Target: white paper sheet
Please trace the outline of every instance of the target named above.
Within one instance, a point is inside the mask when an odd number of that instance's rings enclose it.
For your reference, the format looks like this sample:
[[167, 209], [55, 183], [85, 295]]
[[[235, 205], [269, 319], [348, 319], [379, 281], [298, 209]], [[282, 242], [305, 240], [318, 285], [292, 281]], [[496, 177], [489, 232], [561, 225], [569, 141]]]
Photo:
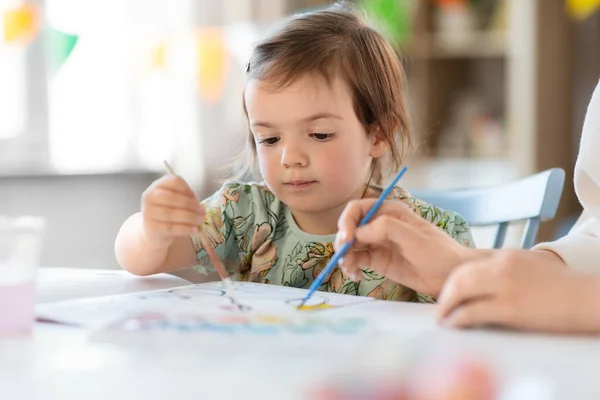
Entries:
[[[225, 287], [220, 281], [168, 289], [131, 294], [66, 301], [50, 304], [41, 304], [36, 307], [36, 313], [39, 319], [74, 325], [89, 327], [143, 313], [159, 313], [205, 315], [219, 316], [240, 313], [239, 308], [227, 294]], [[235, 282], [235, 297], [245, 314], [298, 315], [297, 306], [306, 294], [307, 290], [272, 285], [242, 282]], [[373, 301], [371, 298], [320, 292], [316, 292], [307, 304], [313, 310], [325, 313], [332, 316], [345, 314], [344, 309], [348, 306]]]

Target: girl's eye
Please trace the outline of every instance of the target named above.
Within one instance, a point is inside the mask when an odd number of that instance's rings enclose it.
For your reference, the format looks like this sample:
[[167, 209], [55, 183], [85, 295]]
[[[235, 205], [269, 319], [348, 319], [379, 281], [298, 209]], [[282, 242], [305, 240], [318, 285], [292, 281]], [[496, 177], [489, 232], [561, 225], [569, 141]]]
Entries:
[[333, 136], [333, 134], [327, 133], [314, 133], [310, 135], [318, 141], [325, 141], [330, 140]]
[[268, 137], [270, 138], [259, 139], [258, 142], [260, 144], [270, 145], [274, 145], [281, 139], [278, 137]]

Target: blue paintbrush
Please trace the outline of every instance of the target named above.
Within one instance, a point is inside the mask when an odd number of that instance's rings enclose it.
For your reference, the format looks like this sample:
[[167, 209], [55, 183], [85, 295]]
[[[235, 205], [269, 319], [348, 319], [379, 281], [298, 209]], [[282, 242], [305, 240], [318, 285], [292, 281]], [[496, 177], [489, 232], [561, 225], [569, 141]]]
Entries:
[[[317, 289], [321, 286], [323, 281], [333, 270], [343, 256], [347, 253], [354, 243], [354, 238], [350, 241], [343, 245], [340, 251], [336, 252], [325, 267], [311, 285], [306, 296], [302, 301], [298, 308], [301, 309]], [[406, 171], [408, 167], [404, 166], [393, 180], [383, 191], [376, 202], [360, 222], [358, 226], [362, 226], [366, 224], [371, 220], [382, 204], [384, 200], [388, 197], [391, 191]]]

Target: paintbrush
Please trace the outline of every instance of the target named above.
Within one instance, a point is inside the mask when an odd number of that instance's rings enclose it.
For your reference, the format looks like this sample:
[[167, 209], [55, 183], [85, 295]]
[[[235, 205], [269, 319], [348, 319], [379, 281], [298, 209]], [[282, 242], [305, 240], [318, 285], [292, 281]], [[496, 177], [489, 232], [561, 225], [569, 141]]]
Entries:
[[[323, 280], [330, 274], [337, 265], [339, 261], [350, 249], [354, 243], [354, 237], [352, 240], [343, 245], [340, 251], [336, 252], [325, 267], [313, 282], [309, 288], [307, 294], [297, 309], [301, 309], [314, 293], [322, 284]], [[384, 189], [376, 202], [359, 223], [359, 227], [368, 223], [379, 209], [383, 202], [389, 195], [391, 191], [406, 171], [408, 167], [404, 166], [388, 186]]]
[[[240, 304], [237, 302], [233, 283], [228, 273], [207, 237], [202, 227], [199, 227], [198, 232], [198, 236], [202, 246], [207, 253], [210, 259], [226, 288], [227, 296], [231, 298], [234, 303], [240, 307]], [[174, 171], [166, 160], [163, 163], [165, 170], [170, 174], [175, 175]]]

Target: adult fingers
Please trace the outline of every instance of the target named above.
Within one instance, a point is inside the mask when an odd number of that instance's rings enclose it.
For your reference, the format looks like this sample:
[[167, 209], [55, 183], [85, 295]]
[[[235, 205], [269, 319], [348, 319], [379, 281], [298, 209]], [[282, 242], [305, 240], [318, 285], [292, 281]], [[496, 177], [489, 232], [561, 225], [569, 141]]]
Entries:
[[395, 244], [399, 249], [404, 245], [415, 245], [424, 244], [418, 239], [422, 236], [419, 228], [401, 219], [388, 215], [384, 214], [375, 216], [371, 223], [365, 225], [357, 228], [355, 232], [356, 241], [366, 245], [375, 245], [390, 242]]
[[482, 259], [464, 265], [459, 267], [452, 272], [443, 287], [440, 295], [438, 299], [438, 314], [440, 318], [445, 318], [458, 307], [463, 304], [477, 299], [483, 297], [489, 296], [495, 293], [498, 287], [498, 282], [491, 270], [488, 259]]
[[[359, 224], [375, 203], [377, 199], [362, 199], [350, 202], [343, 211], [338, 221], [338, 235], [336, 239], [336, 246], [339, 247], [353, 238]], [[371, 224], [380, 217], [387, 217], [391, 219], [396, 219], [416, 223], [424, 221], [417, 215], [405, 203], [398, 201], [384, 201], [373, 220], [365, 226]]]
[[366, 268], [371, 266], [371, 258], [372, 260], [370, 249], [364, 250], [351, 250], [344, 256], [342, 260], [341, 267], [344, 273], [348, 276], [354, 281], [360, 280], [362, 273], [362, 269]]
[[347, 204], [338, 220], [338, 231], [335, 242], [335, 246], [337, 250], [343, 245], [352, 239], [355, 235], [355, 231], [364, 216], [375, 203], [377, 199], [362, 199], [360, 200], [352, 201]]
[[514, 308], [507, 302], [498, 297], [492, 296], [487, 296], [476, 299], [466, 303], [453, 310], [445, 319], [443, 324], [451, 327], [460, 328], [474, 327], [483, 325], [506, 326], [516, 326], [518, 321], [514, 321]]

